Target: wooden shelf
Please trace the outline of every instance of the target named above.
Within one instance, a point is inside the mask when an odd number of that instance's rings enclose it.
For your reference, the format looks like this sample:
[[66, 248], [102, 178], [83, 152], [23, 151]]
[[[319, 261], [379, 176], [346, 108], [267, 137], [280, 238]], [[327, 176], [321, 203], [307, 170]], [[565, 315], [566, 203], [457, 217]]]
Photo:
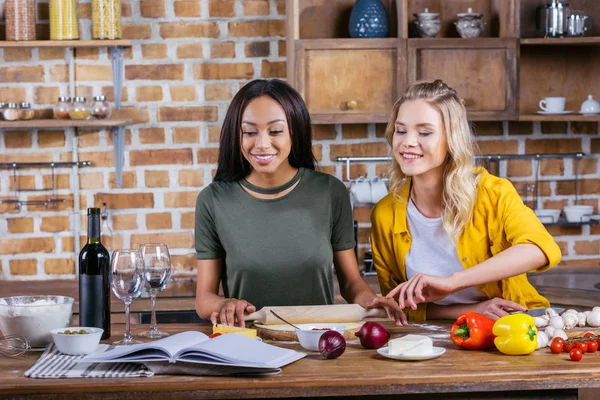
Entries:
[[87, 129], [116, 127], [129, 125], [133, 121], [130, 119], [115, 119], [93, 120], [76, 120], [44, 119], [36, 119], [38, 120], [20, 121], [0, 121], [0, 129], [50, 129], [73, 128]]
[[522, 114], [518, 116], [519, 121], [588, 121], [592, 122], [596, 121], [600, 121], [600, 114], [588, 116], [577, 113], [571, 113], [573, 114], [555, 115], [531, 114]]
[[51, 47], [62, 48], [91, 48], [114, 47], [130, 47], [132, 44], [131, 40], [64, 40], [60, 41], [56, 40], [38, 40], [34, 41], [0, 41], [0, 48], [47, 48]]
[[563, 46], [567, 45], [572, 46], [578, 46], [600, 45], [600, 37], [568, 37], [564, 38], [537, 38], [521, 39], [520, 41], [521, 45], [556, 45]]

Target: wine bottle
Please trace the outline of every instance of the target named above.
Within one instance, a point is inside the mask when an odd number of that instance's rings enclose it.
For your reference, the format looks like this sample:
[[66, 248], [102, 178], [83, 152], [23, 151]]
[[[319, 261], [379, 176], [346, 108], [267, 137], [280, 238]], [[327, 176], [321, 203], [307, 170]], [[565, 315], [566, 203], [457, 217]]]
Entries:
[[88, 239], [79, 255], [79, 310], [80, 326], [87, 327], [95, 327], [103, 329], [102, 339], [110, 338], [110, 255], [101, 242], [100, 213], [100, 208], [88, 208], [87, 212], [88, 218]]

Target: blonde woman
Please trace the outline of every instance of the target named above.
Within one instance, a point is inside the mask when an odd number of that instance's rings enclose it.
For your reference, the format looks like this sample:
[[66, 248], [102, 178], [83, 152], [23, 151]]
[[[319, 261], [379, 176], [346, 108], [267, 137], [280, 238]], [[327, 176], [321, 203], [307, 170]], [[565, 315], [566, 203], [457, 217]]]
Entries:
[[510, 182], [492, 175], [482, 168], [473, 168], [475, 145], [468, 123], [466, 111], [457, 93], [440, 80], [413, 84], [396, 103], [386, 130], [386, 138], [391, 147], [393, 158], [390, 177], [390, 193], [377, 204], [372, 213], [371, 239], [374, 262], [382, 292], [387, 297], [397, 297], [409, 320], [454, 319], [464, 311], [474, 311], [496, 319], [513, 311], [525, 311], [530, 308], [548, 307], [550, 303], [527, 281], [527, 271], [545, 271], [560, 262], [560, 249], [532, 211], [526, 207]]

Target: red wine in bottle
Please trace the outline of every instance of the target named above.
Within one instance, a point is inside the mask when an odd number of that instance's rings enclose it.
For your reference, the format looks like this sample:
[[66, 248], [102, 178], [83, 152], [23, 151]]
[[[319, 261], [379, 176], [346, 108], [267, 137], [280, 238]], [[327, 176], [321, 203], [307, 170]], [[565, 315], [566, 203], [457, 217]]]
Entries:
[[95, 327], [103, 329], [102, 339], [110, 338], [110, 255], [101, 242], [100, 221], [100, 208], [88, 208], [87, 212], [88, 218], [88, 239], [79, 255], [79, 309], [80, 327]]

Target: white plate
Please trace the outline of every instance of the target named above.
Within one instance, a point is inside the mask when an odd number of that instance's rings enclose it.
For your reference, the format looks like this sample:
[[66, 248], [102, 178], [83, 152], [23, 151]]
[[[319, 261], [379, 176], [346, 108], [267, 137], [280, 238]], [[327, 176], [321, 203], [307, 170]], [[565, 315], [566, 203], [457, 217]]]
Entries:
[[536, 113], [540, 114], [545, 115], [559, 115], [570, 114], [574, 112], [571, 110], [564, 110], [566, 111], [556, 112], [539, 111]]
[[420, 360], [426, 360], [436, 358], [440, 356], [446, 352], [446, 349], [441, 347], [433, 347], [433, 352], [425, 355], [390, 355], [388, 351], [389, 349], [388, 346], [377, 349], [377, 353], [387, 358], [399, 360], [409, 361]]

